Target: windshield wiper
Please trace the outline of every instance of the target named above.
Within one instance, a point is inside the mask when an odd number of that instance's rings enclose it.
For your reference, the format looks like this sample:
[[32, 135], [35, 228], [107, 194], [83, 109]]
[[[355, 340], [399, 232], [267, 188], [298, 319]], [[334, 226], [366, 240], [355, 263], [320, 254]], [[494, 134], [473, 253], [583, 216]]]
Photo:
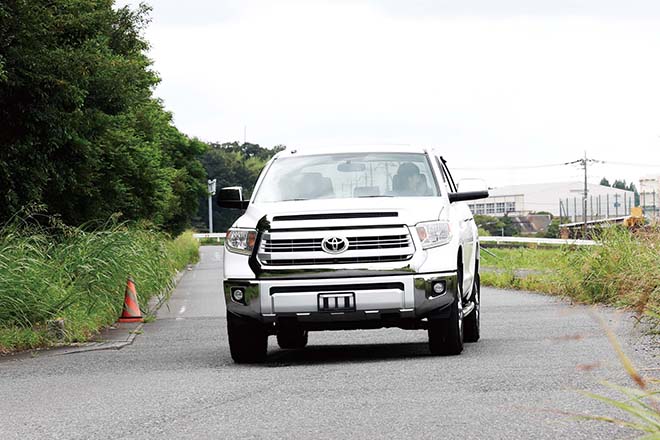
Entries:
[[359, 196], [356, 198], [378, 198], [382, 197], [387, 198], [392, 198], [395, 196], [389, 195], [367, 195], [365, 196]]
[[312, 199], [302, 198], [295, 198], [293, 199], [287, 199], [281, 200], [282, 202], [291, 201], [303, 201], [310, 200]]

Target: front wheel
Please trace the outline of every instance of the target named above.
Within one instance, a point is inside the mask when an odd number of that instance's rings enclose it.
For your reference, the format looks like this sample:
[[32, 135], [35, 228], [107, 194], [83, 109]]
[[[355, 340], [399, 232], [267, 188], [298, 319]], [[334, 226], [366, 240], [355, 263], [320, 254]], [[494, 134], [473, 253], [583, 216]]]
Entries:
[[237, 363], [257, 363], [262, 362], [266, 359], [267, 353], [267, 343], [268, 335], [262, 324], [255, 320], [241, 317], [231, 313], [227, 313], [227, 322], [229, 346], [232, 359]]
[[443, 319], [430, 319], [428, 328], [429, 346], [430, 350], [433, 355], [459, 355], [463, 350], [463, 316], [462, 303], [459, 292], [450, 308], [450, 314], [449, 318]]

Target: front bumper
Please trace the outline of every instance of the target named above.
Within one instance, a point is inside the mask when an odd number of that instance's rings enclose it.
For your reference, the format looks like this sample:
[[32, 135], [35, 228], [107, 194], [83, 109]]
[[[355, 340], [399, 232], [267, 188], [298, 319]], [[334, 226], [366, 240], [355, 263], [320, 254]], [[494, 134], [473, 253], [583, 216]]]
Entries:
[[[277, 323], [282, 320], [293, 321], [313, 327], [326, 328], [351, 328], [351, 322], [357, 327], [402, 326], [402, 322], [413, 322], [439, 313], [456, 299], [457, 279], [455, 272], [437, 272], [435, 273], [316, 279], [264, 279], [260, 280], [230, 279], [224, 281], [223, 286], [228, 311], [235, 314], [256, 319], [265, 323]], [[355, 296], [354, 310], [339, 312], [319, 312], [319, 296], [333, 292], [353, 292]], [[232, 291], [239, 288], [244, 292], [242, 301], [236, 301], [232, 296]], [[433, 291], [433, 286], [436, 282], [445, 286], [444, 292], [438, 294]]]

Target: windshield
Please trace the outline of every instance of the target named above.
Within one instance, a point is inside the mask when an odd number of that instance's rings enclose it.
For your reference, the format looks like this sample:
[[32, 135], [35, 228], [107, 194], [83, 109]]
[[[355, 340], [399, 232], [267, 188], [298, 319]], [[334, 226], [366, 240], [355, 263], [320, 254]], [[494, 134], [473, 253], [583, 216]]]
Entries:
[[272, 202], [298, 200], [382, 197], [421, 197], [437, 195], [437, 186], [426, 155], [406, 153], [366, 153], [364, 154], [336, 154], [280, 158], [274, 161], [264, 178], [254, 198], [254, 202]]

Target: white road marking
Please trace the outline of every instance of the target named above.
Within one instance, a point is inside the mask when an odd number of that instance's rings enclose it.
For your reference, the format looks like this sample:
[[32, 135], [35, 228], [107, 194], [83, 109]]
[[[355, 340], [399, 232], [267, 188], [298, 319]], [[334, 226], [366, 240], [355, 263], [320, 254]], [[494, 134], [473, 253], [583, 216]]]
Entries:
[[180, 315], [184, 313], [186, 309], [186, 306], [185, 305], [180, 308], [179, 313]]

